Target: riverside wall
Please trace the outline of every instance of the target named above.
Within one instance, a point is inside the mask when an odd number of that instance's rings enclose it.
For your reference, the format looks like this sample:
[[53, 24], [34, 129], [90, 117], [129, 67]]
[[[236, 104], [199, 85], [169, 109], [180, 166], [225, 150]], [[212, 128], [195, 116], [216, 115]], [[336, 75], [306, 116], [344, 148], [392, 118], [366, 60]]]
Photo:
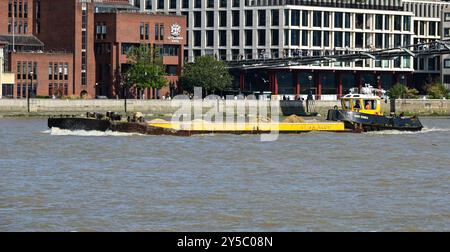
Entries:
[[[51, 115], [72, 114], [84, 114], [87, 112], [105, 112], [110, 111], [121, 112], [125, 112], [125, 104], [124, 100], [63, 100], [41, 99], [30, 99], [29, 105], [30, 113], [28, 113], [28, 103], [26, 99], [0, 99], [0, 115], [3, 116]], [[127, 100], [127, 112], [141, 112], [149, 116], [169, 116], [175, 113], [180, 113], [180, 108], [193, 113], [195, 105], [201, 108], [203, 113], [214, 113], [219, 108], [223, 111], [234, 112], [239, 115], [246, 115], [255, 113], [258, 109], [258, 101], [248, 100], [237, 100], [225, 101], [221, 100], [207, 101], [177, 100], [170, 101], [166, 100]], [[435, 115], [450, 116], [450, 100], [396, 100], [395, 105], [397, 114], [403, 112], [406, 114], [429, 115]], [[305, 110], [306, 102], [292, 101], [271, 101], [267, 106], [267, 110], [279, 115], [302, 114]], [[313, 109], [321, 115], [326, 116], [329, 109], [339, 105], [339, 101], [314, 101]], [[382, 109], [384, 113], [390, 113], [391, 105], [383, 102]]]

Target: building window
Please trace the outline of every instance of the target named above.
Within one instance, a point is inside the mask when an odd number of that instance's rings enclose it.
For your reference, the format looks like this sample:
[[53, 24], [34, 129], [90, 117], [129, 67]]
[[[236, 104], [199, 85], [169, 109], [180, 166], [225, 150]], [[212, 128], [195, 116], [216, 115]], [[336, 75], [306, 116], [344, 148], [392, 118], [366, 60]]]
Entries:
[[444, 21], [449, 22], [450, 20], [450, 13], [449, 12], [445, 12], [447, 13], [444, 13]]
[[313, 46], [316, 47], [321, 47], [322, 41], [322, 32], [320, 31], [313, 31]]
[[162, 10], [164, 9], [164, 2], [166, 1], [162, 0], [158, 0], [157, 3], [157, 9]]
[[191, 1], [187, 0], [183, 0], [182, 3], [182, 8], [187, 9], [189, 8], [189, 2]]
[[[150, 10], [152, 9], [152, 0], [146, 0], [145, 5], [145, 9]], [[138, 3], [139, 3], [139, 1], [135, 2]]]
[[160, 30], [160, 40], [164, 40], [164, 26], [162, 23], [159, 28]]
[[334, 27], [337, 28], [342, 28], [343, 26], [343, 13], [339, 12], [336, 12], [335, 14], [335, 18]]
[[206, 32], [207, 41], [206, 46], [212, 47], [213, 45], [214, 47], [214, 31], [210, 30], [209, 30], [207, 31]]
[[298, 10], [292, 10], [291, 15], [291, 25], [294, 26], [300, 26], [300, 11]]
[[309, 25], [309, 12], [305, 10], [303, 10], [302, 13], [302, 26], [304, 27], [308, 27]]
[[300, 30], [292, 30], [291, 33], [291, 46], [299, 46], [300, 38]]
[[64, 80], [68, 80], [69, 70], [68, 63], [65, 63], [64, 66]]
[[57, 80], [58, 78], [57, 71], [58, 73], [58, 64], [56, 63], [54, 63], [53, 68], [54, 69], [53, 72], [53, 80]]
[[141, 23], [140, 26], [140, 39], [143, 40], [144, 40], [145, 34], [144, 36], [144, 31], [145, 27], [144, 29], [144, 23]]
[[81, 75], [81, 83], [83, 86], [87, 85], [87, 76], [86, 72], [82, 72]]
[[145, 36], [145, 40], [148, 40], [149, 38], [149, 29], [150, 31], [149, 25], [147, 22], [145, 25], [144, 32]]
[[251, 10], [246, 10], [245, 13], [245, 25], [248, 26], [253, 26], [253, 11]]
[[239, 27], [240, 25], [240, 19], [239, 12], [238, 10], [234, 10], [233, 12], [232, 10], [232, 26], [235, 27]]
[[444, 28], [444, 37], [450, 37], [450, 28]]
[[159, 24], [155, 24], [155, 40], [159, 40]]
[[270, 31], [272, 32], [272, 46], [278, 46], [279, 44], [279, 30], [274, 30]]
[[309, 37], [308, 35], [308, 31], [302, 30], [302, 46], [308, 46]]
[[252, 46], [253, 44], [253, 38], [252, 34], [253, 30], [245, 30], [245, 45], [248, 46]]
[[54, 79], [53, 78], [53, 63], [50, 62], [48, 68], [49, 81], [50, 80]]
[[375, 17], [375, 29], [378, 30], [382, 30], [383, 24], [383, 16], [381, 14], [377, 14]]
[[227, 39], [226, 30], [220, 30], [219, 33], [219, 46], [226, 46]]
[[194, 14], [194, 27], [201, 27], [201, 12], [197, 11], [195, 11]]
[[178, 52], [180, 48], [180, 46], [178, 45], [164, 45], [162, 49], [162, 52], [163, 56], [178, 56]]
[[240, 39], [239, 30], [233, 30], [232, 33], [232, 46], [239, 46], [240, 42]]
[[170, 3], [169, 8], [172, 9], [176, 9], [177, 1], [178, 0], [170, 0]]
[[266, 10], [258, 10], [258, 25], [261, 26], [266, 26]]
[[219, 26], [222, 27], [226, 27], [227, 25], [227, 12], [225, 11], [220, 11], [219, 14]]
[[194, 46], [199, 47], [201, 46], [201, 31], [194, 31]]
[[17, 80], [18, 78], [20, 81], [21, 77], [21, 71], [22, 67], [21, 66], [21, 62], [18, 62], [17, 65], [17, 74], [16, 72], [17, 76]]
[[176, 76], [178, 71], [178, 66], [176, 65], [167, 65], [166, 68], [166, 72], [168, 76]]
[[322, 12], [318, 11], [314, 11], [313, 14], [313, 26], [316, 27], [321, 27], [322, 25]]
[[401, 29], [401, 16], [397, 15], [395, 15], [394, 18], [394, 30], [400, 31]]
[[271, 12], [272, 24], [271, 22], [272, 26], [279, 26], [279, 10], [272, 10]]
[[209, 27], [214, 27], [214, 12], [212, 11], [207, 11], [206, 14], [206, 26]]
[[450, 69], [450, 59], [445, 59], [443, 63], [443, 67], [446, 69]]
[[323, 44], [324, 47], [330, 47], [330, 32], [328, 31], [324, 31]]
[[59, 80], [63, 80], [63, 65], [61, 62], [59, 65], [59, 70], [58, 68], [59, 72], [58, 70], [59, 76]]
[[430, 21], [429, 24], [429, 35], [432, 36], [436, 36], [436, 22], [432, 21]]

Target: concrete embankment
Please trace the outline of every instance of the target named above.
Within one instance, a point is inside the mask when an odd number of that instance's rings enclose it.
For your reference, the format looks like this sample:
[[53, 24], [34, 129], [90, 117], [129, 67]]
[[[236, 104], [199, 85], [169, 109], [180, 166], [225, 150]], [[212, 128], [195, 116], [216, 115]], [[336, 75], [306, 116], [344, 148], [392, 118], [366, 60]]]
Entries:
[[399, 114], [403, 112], [407, 115], [431, 116], [450, 116], [450, 100], [397, 100], [395, 103], [396, 113]]
[[[303, 114], [305, 111], [306, 102], [292, 101], [283, 101], [279, 102], [273, 101], [263, 104], [253, 100], [203, 101], [181, 100], [167, 101], [169, 100], [127, 100], [127, 112], [141, 112], [149, 116], [169, 116], [174, 114], [189, 113], [193, 113], [200, 108], [202, 112], [212, 114], [217, 112], [232, 113], [239, 115], [248, 115], [254, 114], [259, 110], [263, 109], [263, 115], [267, 109], [268, 114], [276, 113], [279, 115]], [[0, 116], [42, 116], [68, 114], [84, 114], [87, 112], [106, 112], [108, 111], [125, 112], [125, 104], [124, 100], [62, 100], [40, 99], [30, 99], [29, 105], [26, 99], [11, 100], [7, 99], [0, 99]], [[397, 114], [403, 112], [407, 114], [415, 114], [424, 116], [433, 115], [439, 115], [446, 116], [450, 115], [450, 101], [446, 100], [396, 100], [396, 110]], [[311, 108], [325, 117], [328, 110], [339, 105], [339, 101], [315, 101]], [[382, 109], [384, 113], [390, 113], [390, 104], [382, 103]], [[29, 107], [30, 113], [27, 112]]]

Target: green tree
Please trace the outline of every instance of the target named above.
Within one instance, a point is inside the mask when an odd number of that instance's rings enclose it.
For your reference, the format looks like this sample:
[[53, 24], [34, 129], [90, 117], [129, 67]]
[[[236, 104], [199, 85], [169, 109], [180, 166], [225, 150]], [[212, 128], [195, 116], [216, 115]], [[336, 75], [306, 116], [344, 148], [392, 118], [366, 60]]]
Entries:
[[152, 88], [159, 89], [166, 86], [167, 82], [165, 69], [163, 64], [162, 57], [157, 56], [156, 52], [152, 48], [144, 44], [138, 47], [132, 47], [127, 54], [128, 62], [131, 66], [125, 74], [125, 84], [129, 87], [134, 87], [138, 90], [140, 95], [147, 88]]
[[426, 87], [427, 93], [430, 99], [437, 99], [450, 98], [450, 90], [446, 89], [446, 87], [441, 83], [435, 83], [430, 85], [429, 85]]
[[195, 86], [196, 87], [202, 87], [206, 92], [206, 94], [210, 94], [221, 91], [225, 90], [231, 86], [232, 81], [232, 77], [229, 73], [226, 63], [217, 60], [211, 56], [203, 56], [195, 59], [195, 62], [187, 64], [180, 78], [180, 83], [184, 90], [192, 93]]
[[397, 83], [390, 89], [388, 94], [391, 99], [401, 99], [399, 98], [406, 99], [417, 99], [419, 95], [419, 91], [413, 88], [409, 88], [405, 85], [398, 83]]

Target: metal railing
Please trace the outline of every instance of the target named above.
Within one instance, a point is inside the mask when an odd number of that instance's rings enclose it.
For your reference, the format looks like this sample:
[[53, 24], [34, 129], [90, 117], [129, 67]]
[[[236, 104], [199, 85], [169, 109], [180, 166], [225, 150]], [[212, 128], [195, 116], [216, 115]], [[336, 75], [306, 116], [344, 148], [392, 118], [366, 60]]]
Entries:
[[[399, 58], [397, 57], [411, 57], [415, 58], [426, 57], [434, 57], [446, 54], [450, 54], [450, 40], [443, 40], [433, 42], [416, 44], [405, 46], [386, 49], [353, 49], [315, 50], [303, 50], [301, 54], [290, 55], [284, 54], [280, 56], [274, 55], [259, 57], [255, 59], [246, 59], [244, 55], [237, 56], [237, 60], [226, 61], [230, 69], [231, 68], [242, 68], [246, 69], [251, 68], [282, 67], [316, 64], [332, 63], [337, 62], [352, 62], [365, 59], [380, 60], [394, 60]], [[232, 58], [236, 58], [235, 54]]]

